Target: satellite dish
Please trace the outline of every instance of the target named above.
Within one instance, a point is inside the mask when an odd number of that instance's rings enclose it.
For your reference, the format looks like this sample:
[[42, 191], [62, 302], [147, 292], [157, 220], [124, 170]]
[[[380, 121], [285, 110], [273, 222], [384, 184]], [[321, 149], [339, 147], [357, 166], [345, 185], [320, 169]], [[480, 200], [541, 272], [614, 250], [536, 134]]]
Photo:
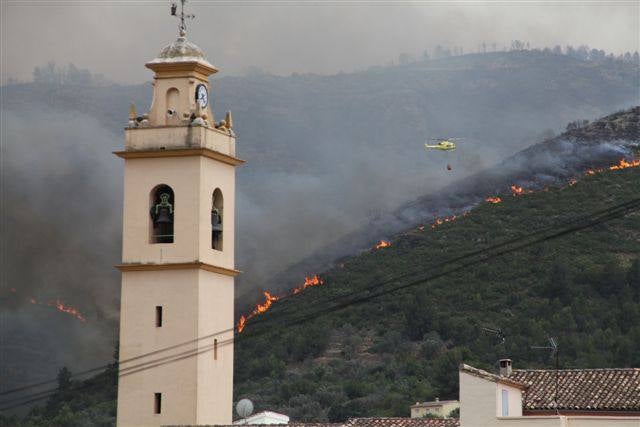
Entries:
[[254, 409], [254, 406], [251, 400], [244, 398], [239, 401], [236, 405], [236, 411], [238, 415], [242, 418], [246, 418], [252, 414]]

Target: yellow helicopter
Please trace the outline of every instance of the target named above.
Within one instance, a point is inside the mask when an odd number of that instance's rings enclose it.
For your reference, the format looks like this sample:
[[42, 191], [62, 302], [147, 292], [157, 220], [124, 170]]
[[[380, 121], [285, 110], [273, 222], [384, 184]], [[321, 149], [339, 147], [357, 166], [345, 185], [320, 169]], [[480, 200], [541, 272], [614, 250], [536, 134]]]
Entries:
[[434, 145], [430, 145], [428, 142], [424, 144], [426, 149], [433, 149], [445, 151], [452, 151], [456, 149], [456, 145], [455, 141], [459, 140], [459, 138], [443, 138], [445, 139], [440, 138], [436, 139], [435, 137], [430, 140], [438, 141], [438, 143]]
[[[460, 138], [433, 138], [430, 140], [438, 141], [438, 143], [434, 145], [430, 145], [428, 142], [424, 144], [426, 150], [432, 149], [444, 151], [456, 151], [456, 144], [454, 141], [460, 140]], [[449, 162], [446, 166], [446, 170], [450, 171], [454, 168], [452, 166]]]

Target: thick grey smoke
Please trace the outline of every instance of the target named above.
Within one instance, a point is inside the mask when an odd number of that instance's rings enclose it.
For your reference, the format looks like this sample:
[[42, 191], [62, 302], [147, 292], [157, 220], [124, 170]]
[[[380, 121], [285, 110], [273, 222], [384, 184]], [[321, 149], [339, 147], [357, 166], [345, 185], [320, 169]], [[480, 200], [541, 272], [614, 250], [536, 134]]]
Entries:
[[[102, 128], [96, 119], [82, 114], [46, 111], [38, 107], [17, 112], [3, 110], [2, 145], [2, 305], [1, 310], [2, 364], [3, 389], [50, 377], [64, 364], [75, 370], [91, 367], [109, 361], [117, 334], [119, 291], [118, 272], [112, 267], [117, 263], [120, 245], [121, 191], [122, 174], [120, 164], [110, 153], [119, 143], [113, 135]], [[51, 304], [56, 301], [77, 308], [87, 320], [83, 322], [69, 314], [58, 311]]]
[[[238, 280], [237, 293], [246, 305], [254, 302], [256, 288], [284, 289], [341, 255], [362, 249], [368, 242], [434, 213], [433, 208], [455, 208], [469, 201], [462, 197], [444, 198], [452, 193], [435, 191], [480, 171], [538, 140], [542, 129], [560, 130], [571, 120], [601, 116], [633, 102], [638, 69], [627, 63], [607, 60], [597, 64], [540, 52], [512, 52], [454, 57], [350, 74], [279, 77], [264, 75], [213, 80], [212, 97], [218, 118], [227, 109], [234, 111], [239, 156], [249, 161], [238, 170], [237, 267], [245, 272]], [[120, 260], [122, 162], [110, 153], [123, 145], [122, 130], [130, 101], [135, 101], [141, 112], [150, 104], [150, 85], [93, 87], [42, 83], [3, 87], [3, 212], [4, 236], [2, 310], [6, 333], [16, 346], [11, 348], [12, 366], [24, 370], [24, 353], [37, 352], [38, 342], [60, 357], [56, 365], [40, 363], [49, 373], [32, 369], [31, 376], [49, 377], [60, 364], [89, 365], [108, 359], [115, 339], [120, 279], [113, 267]], [[30, 305], [28, 297], [46, 301], [58, 298], [79, 309], [88, 318], [85, 324], [47, 307]], [[452, 136], [465, 137], [456, 153], [428, 152], [422, 146], [427, 137]], [[407, 208], [404, 204], [426, 194], [442, 196], [443, 200], [422, 199]], [[549, 69], [555, 73], [554, 86], [547, 85]], [[352, 235], [366, 224], [371, 224], [366, 234]], [[329, 244], [340, 249], [315, 254]], [[50, 339], [25, 340], [46, 334]], [[290, 267], [286, 274], [269, 278]], [[475, 193], [485, 195], [484, 187]]]
[[[438, 45], [462, 47], [465, 52], [507, 47], [514, 38], [528, 42], [533, 47], [585, 44], [617, 54], [638, 49], [639, 9], [638, 2], [453, 2], [350, 2], [346, 1], [296, 2], [212, 1], [192, 1], [188, 6], [198, 17], [189, 23], [189, 37], [204, 49], [212, 63], [220, 67], [224, 73], [236, 75], [251, 67], [257, 67], [271, 73], [288, 74], [293, 72], [330, 73], [355, 70], [388, 63], [404, 52], [414, 57], [420, 57], [425, 49], [433, 50]], [[175, 37], [177, 21], [169, 16], [169, 0], [116, 2], [102, 1], [83, 2], [59, 1], [6, 1], [1, 3], [2, 29], [2, 77], [28, 80], [34, 67], [50, 59], [100, 71], [109, 79], [120, 82], [141, 82], [147, 79], [144, 69], [125, 67], [121, 64], [138, 64], [147, 60]]]

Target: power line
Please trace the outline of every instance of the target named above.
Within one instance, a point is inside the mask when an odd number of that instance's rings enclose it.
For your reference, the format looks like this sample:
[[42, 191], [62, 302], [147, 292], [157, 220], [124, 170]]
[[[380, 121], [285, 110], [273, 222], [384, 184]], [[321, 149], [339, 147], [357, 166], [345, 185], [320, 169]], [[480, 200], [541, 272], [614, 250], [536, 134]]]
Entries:
[[[578, 225], [509, 249], [503, 250], [480, 259], [469, 262], [452, 269], [431, 276], [421, 278], [406, 284], [372, 294], [362, 298], [341, 303], [291, 321], [289, 326], [294, 326], [330, 313], [358, 304], [432, 280], [442, 277], [468, 267], [545, 241], [550, 240], [600, 224], [624, 216], [640, 207], [640, 199], [635, 199], [621, 204], [565, 223], [574, 223], [593, 217], [594, 219], [587, 223]], [[119, 369], [120, 376], [130, 375], [137, 372], [198, 355], [211, 350], [214, 345], [209, 345], [180, 353], [141, 363], [130, 367]], [[121, 361], [120, 364], [124, 364], [134, 360], [137, 360], [191, 343], [232, 331], [234, 327], [219, 332], [201, 337]], [[54, 389], [2, 402], [2, 404], [21, 399], [29, 399], [18, 404], [2, 408], [0, 410], [6, 410], [49, 397], [58, 391]], [[440, 264], [451, 263], [472, 255], [480, 254], [494, 248], [502, 247], [509, 243], [514, 243], [525, 238], [541, 234], [541, 229], [525, 236], [500, 243], [491, 247], [475, 251]], [[270, 331], [270, 329], [251, 333], [251, 335], [240, 335], [237, 339], [233, 337], [216, 344], [220, 346], [258, 336]], [[54, 382], [52, 381], [38, 383], [3, 392], [4, 395]], [[354, 291], [351, 295], [379, 287], [382, 283], [378, 282], [365, 288]], [[107, 368], [113, 364], [100, 367], [85, 371], [76, 375], [80, 375]], [[329, 301], [342, 297], [350, 295], [343, 295], [329, 299]], [[557, 227], [546, 227], [546, 231]], [[256, 321], [253, 326], [262, 322]]]

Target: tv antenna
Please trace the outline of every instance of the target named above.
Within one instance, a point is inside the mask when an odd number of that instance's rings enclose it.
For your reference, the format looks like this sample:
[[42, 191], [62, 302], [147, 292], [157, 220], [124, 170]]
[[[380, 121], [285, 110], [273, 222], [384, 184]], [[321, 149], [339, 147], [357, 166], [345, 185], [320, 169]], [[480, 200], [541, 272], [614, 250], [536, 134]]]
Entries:
[[242, 418], [243, 424], [246, 424], [246, 418], [250, 416], [253, 412], [254, 408], [253, 402], [246, 398], [242, 398], [236, 405], [236, 411], [238, 415]]
[[555, 357], [555, 387], [554, 404], [557, 414], [558, 412], [558, 403], [559, 381], [559, 345], [554, 337], [548, 337], [549, 346], [531, 346], [532, 349], [536, 349], [551, 350], [551, 357]]
[[487, 327], [483, 327], [482, 330], [486, 333], [491, 334], [497, 337], [500, 342], [500, 344], [504, 345], [506, 340], [506, 336], [503, 331], [499, 328]]
[[179, 28], [178, 26], [180, 36], [183, 37], [186, 35], [186, 24], [185, 19], [194, 19], [196, 15], [192, 14], [185, 14], [184, 8], [187, 0], [180, 0], [181, 6], [180, 10], [180, 14], [177, 13], [177, 8], [178, 6], [176, 2], [172, 2], [170, 10], [172, 16], [178, 17], [180, 19]]

